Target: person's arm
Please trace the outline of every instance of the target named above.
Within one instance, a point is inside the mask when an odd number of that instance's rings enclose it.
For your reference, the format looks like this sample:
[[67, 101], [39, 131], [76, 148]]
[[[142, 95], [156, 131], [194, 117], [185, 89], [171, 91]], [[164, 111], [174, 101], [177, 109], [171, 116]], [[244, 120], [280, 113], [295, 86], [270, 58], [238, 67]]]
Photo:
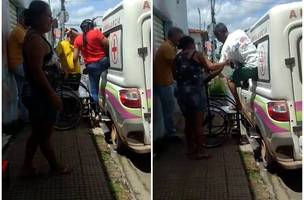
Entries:
[[223, 62], [217, 63], [213, 63], [210, 61], [209, 60], [203, 53], [199, 53], [197, 54], [198, 58], [198, 59], [203, 66], [207, 66], [207, 69], [214, 71], [214, 70], [218, 71], [217, 70], [221, 71], [222, 70], [224, 66], [228, 65], [230, 61], [228, 60], [227, 60]]
[[20, 29], [16, 29], [15, 34], [17, 40], [19, 44], [23, 44], [24, 43], [25, 33], [25, 32]]
[[45, 46], [44, 42], [41, 37], [37, 35], [38, 36], [32, 36], [32, 40], [30, 42], [30, 48], [29, 46], [25, 47], [25, 54], [27, 58], [28, 66], [29, 73], [33, 75], [32, 76], [37, 85], [39, 85], [43, 91], [45, 91], [46, 95], [50, 98], [52, 106], [56, 109], [61, 109], [62, 107], [62, 103], [60, 99], [50, 84], [45, 75], [43, 69], [43, 60], [46, 53], [47, 55], [47, 49]]
[[109, 40], [105, 37], [104, 37], [101, 42], [102, 47], [105, 51], [106, 55], [109, 56]]
[[165, 46], [163, 47], [162, 48], [162, 53], [164, 54], [164, 58], [168, 61], [170, 62], [174, 62], [174, 60], [176, 56], [176, 52], [173, 47], [169, 47]]
[[73, 58], [73, 62], [74, 66], [78, 66], [77, 65], [79, 61], [79, 57], [80, 51], [79, 49], [74, 47]]
[[55, 49], [55, 51], [58, 57], [60, 57], [63, 52], [63, 48], [61, 43], [60, 41]]

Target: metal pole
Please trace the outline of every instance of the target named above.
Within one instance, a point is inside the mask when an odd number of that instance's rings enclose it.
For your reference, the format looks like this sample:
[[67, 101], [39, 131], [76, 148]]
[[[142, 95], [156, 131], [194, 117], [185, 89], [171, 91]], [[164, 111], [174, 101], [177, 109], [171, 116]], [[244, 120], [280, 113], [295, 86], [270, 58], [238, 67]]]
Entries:
[[[216, 23], [215, 16], [214, 8], [215, 6], [215, 0], [210, 0], [211, 4], [210, 3], [211, 7], [211, 19], [212, 31], [213, 31]], [[211, 36], [212, 34], [211, 41], [212, 47], [211, 56], [211, 60], [214, 61], [215, 59], [215, 41], [216, 43], [214, 36], [214, 35], [212, 32]]]
[[199, 30], [201, 30], [201, 15], [200, 8], [198, 8], [199, 18]]
[[61, 26], [60, 30], [61, 28], [60, 41], [63, 40], [64, 36], [64, 32], [65, 26], [64, 28], [65, 13], [65, 5], [64, 7], [65, 0], [61, 0], [61, 17], [64, 19], [61, 21], [60, 28]]

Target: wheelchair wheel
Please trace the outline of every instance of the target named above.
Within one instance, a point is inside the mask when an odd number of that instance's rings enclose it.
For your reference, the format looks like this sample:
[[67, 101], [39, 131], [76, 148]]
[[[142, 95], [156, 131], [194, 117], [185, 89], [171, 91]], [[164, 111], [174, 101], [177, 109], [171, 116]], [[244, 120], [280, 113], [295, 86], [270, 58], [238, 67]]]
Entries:
[[204, 144], [203, 145], [208, 148], [215, 147], [219, 146], [220, 145], [225, 141], [229, 128], [228, 129], [229, 123], [229, 119], [227, 115], [224, 110], [223, 110], [219, 107], [214, 105], [210, 105], [209, 110], [205, 119], [203, 123]]
[[62, 87], [56, 90], [57, 93], [61, 99], [63, 104], [63, 110], [57, 113], [57, 116], [56, 121], [53, 126], [55, 129], [60, 130], [67, 130], [72, 128], [76, 126], [79, 122], [81, 118], [82, 114], [82, 104], [80, 99], [76, 93], [71, 89], [67, 87]]

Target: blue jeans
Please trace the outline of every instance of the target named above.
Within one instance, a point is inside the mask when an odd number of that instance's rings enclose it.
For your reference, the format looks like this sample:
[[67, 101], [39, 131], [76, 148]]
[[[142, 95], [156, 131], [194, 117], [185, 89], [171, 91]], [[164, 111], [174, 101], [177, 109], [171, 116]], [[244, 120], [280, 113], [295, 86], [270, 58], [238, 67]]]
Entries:
[[[110, 65], [109, 59], [108, 57], [104, 57], [104, 58], [94, 63], [87, 64], [86, 67], [89, 77], [91, 94], [93, 99], [93, 103], [98, 104], [98, 100], [99, 86], [100, 78], [102, 75], [102, 86], [104, 87], [106, 84], [106, 80], [107, 70]], [[96, 106], [95, 110], [96, 110], [98, 106]]]
[[17, 64], [16, 71], [14, 73], [15, 80], [16, 80], [18, 96], [18, 112], [19, 118], [23, 121], [27, 121], [28, 119], [28, 111], [27, 109], [22, 102], [22, 91], [25, 80], [24, 70], [23, 68], [23, 64], [19, 64], [18, 66]]
[[164, 119], [164, 123], [166, 131], [166, 135], [168, 136], [172, 136], [176, 134], [176, 130], [174, 126], [173, 117], [175, 109], [174, 90], [174, 84], [167, 86], [154, 86], [154, 95], [159, 97], [160, 99], [162, 110], [163, 117]]

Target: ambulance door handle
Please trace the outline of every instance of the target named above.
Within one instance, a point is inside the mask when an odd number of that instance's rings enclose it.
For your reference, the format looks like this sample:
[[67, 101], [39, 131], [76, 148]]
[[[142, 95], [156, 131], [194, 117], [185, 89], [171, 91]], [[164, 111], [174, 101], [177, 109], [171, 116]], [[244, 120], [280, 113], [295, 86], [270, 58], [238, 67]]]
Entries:
[[146, 47], [141, 47], [143, 48], [138, 48], [138, 53], [141, 57], [145, 57], [146, 56], [148, 52], [148, 48]]
[[285, 65], [290, 69], [292, 69], [295, 65], [295, 58], [293, 57], [289, 58], [286, 58], [285, 61]]

